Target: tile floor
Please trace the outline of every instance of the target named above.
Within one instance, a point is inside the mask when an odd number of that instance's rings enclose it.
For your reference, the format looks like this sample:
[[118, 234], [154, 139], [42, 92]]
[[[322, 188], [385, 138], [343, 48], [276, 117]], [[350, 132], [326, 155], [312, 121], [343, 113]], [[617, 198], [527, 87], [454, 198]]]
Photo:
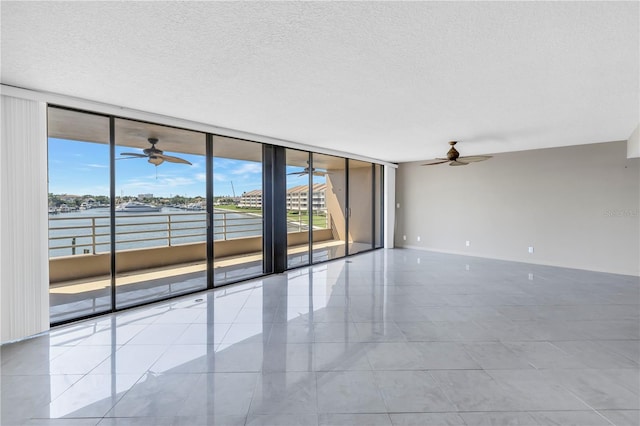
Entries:
[[640, 425], [640, 283], [638, 277], [625, 276], [402, 249], [380, 250], [99, 318], [61, 327], [33, 338], [1, 346], [1, 425], [111, 426], [116, 425], [518, 425]]

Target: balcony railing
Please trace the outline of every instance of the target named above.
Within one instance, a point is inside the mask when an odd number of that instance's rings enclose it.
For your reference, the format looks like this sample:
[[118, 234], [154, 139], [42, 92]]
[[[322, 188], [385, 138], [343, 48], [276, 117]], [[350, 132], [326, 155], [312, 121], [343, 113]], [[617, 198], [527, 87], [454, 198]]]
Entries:
[[[177, 213], [129, 213], [117, 214], [115, 232], [116, 250], [169, 246], [206, 241], [206, 212]], [[49, 249], [50, 257], [54, 257], [81, 254], [93, 254], [109, 252], [111, 243], [110, 222], [108, 215], [83, 215], [49, 217]], [[250, 213], [221, 211], [215, 210], [213, 224], [214, 240], [225, 240], [262, 235], [263, 219], [260, 215]], [[288, 218], [288, 232], [308, 230], [308, 219], [302, 217]], [[327, 216], [314, 216], [313, 228], [320, 229], [326, 228]]]
[[[118, 214], [116, 218], [115, 237], [117, 250], [163, 246], [171, 246], [180, 244], [202, 242], [206, 241], [206, 212], [196, 212], [194, 213], [156, 213], [148, 214], [132, 213]], [[83, 216], [49, 217], [49, 248], [51, 257], [79, 254], [93, 254], [110, 251], [111, 240], [109, 216]], [[262, 235], [262, 217], [240, 213], [215, 211], [214, 216], [214, 240], [223, 240]]]

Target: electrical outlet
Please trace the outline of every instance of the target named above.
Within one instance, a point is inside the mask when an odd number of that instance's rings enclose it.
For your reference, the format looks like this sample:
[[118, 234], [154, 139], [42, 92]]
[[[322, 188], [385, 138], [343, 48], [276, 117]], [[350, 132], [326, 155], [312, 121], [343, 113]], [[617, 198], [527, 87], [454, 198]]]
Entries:
[[534, 280], [534, 275], [533, 273], [529, 273], [528, 275], [528, 279], [530, 280]]
[[534, 252], [534, 248], [533, 246], [529, 246], [528, 248], [528, 252], [529, 254], [533, 254]]
[[421, 241], [421, 237], [419, 236], [417, 236], [417, 241], [420, 242]]
[[403, 240], [406, 241], [407, 239], [406, 235], [403, 235]]
[[470, 245], [470, 241], [467, 240], [466, 243], [466, 247], [469, 247]]
[[398, 208], [400, 208], [400, 203], [397, 203], [396, 208], [400, 209]]

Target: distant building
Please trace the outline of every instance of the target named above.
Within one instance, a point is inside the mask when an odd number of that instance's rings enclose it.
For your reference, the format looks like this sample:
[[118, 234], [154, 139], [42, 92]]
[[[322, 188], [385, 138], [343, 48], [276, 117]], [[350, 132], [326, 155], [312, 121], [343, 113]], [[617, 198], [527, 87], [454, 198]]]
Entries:
[[137, 198], [141, 201], [142, 200], [146, 198], [148, 199], [153, 198], [153, 194], [138, 194]]
[[262, 190], [252, 190], [254, 191], [244, 192], [242, 195], [238, 204], [238, 207], [245, 208], [262, 208]]
[[[301, 185], [287, 189], [287, 210], [298, 211], [306, 211], [308, 208], [308, 185]], [[262, 190], [253, 190], [242, 194], [238, 203], [238, 207], [247, 208], [262, 208]], [[318, 183], [313, 185], [312, 200], [313, 209], [317, 211], [322, 211], [326, 210], [326, 205], [325, 196], [327, 185], [323, 183]]]
[[[299, 185], [291, 188], [287, 190], [287, 210], [299, 210], [303, 211], [308, 209], [308, 185]], [[326, 193], [327, 185], [323, 183], [318, 183], [313, 185], [312, 194], [312, 204], [313, 210], [320, 211], [326, 210], [325, 193]]]

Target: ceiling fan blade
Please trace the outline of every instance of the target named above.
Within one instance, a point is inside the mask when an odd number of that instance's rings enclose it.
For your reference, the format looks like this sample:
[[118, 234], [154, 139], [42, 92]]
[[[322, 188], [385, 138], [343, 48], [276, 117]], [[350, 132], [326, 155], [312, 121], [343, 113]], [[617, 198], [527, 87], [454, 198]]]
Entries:
[[[115, 158], [116, 161], [120, 160], [124, 160], [137, 159], [141, 157], [136, 156], [127, 156], [129, 157], [125, 157]], [[145, 156], [141, 158], [148, 158]]]
[[464, 166], [468, 165], [468, 163], [460, 161], [451, 161], [449, 165], [452, 166]]
[[132, 153], [124, 152], [119, 154], [122, 155], [137, 157], [143, 158], [147, 157], [147, 155], [138, 153]]
[[432, 162], [423, 164], [420, 166], [425, 166], [441, 164], [448, 162], [450, 160], [446, 160], [438, 159]]
[[314, 176], [326, 176], [327, 172], [315, 171], [313, 173]]
[[459, 157], [459, 160], [462, 160], [467, 163], [473, 162], [477, 162], [484, 161], [488, 159], [492, 158], [492, 156], [469, 156], [467, 157]]
[[169, 162], [185, 164], [192, 165], [192, 163], [184, 159], [178, 157], [161, 154], [155, 154], [154, 156]]

